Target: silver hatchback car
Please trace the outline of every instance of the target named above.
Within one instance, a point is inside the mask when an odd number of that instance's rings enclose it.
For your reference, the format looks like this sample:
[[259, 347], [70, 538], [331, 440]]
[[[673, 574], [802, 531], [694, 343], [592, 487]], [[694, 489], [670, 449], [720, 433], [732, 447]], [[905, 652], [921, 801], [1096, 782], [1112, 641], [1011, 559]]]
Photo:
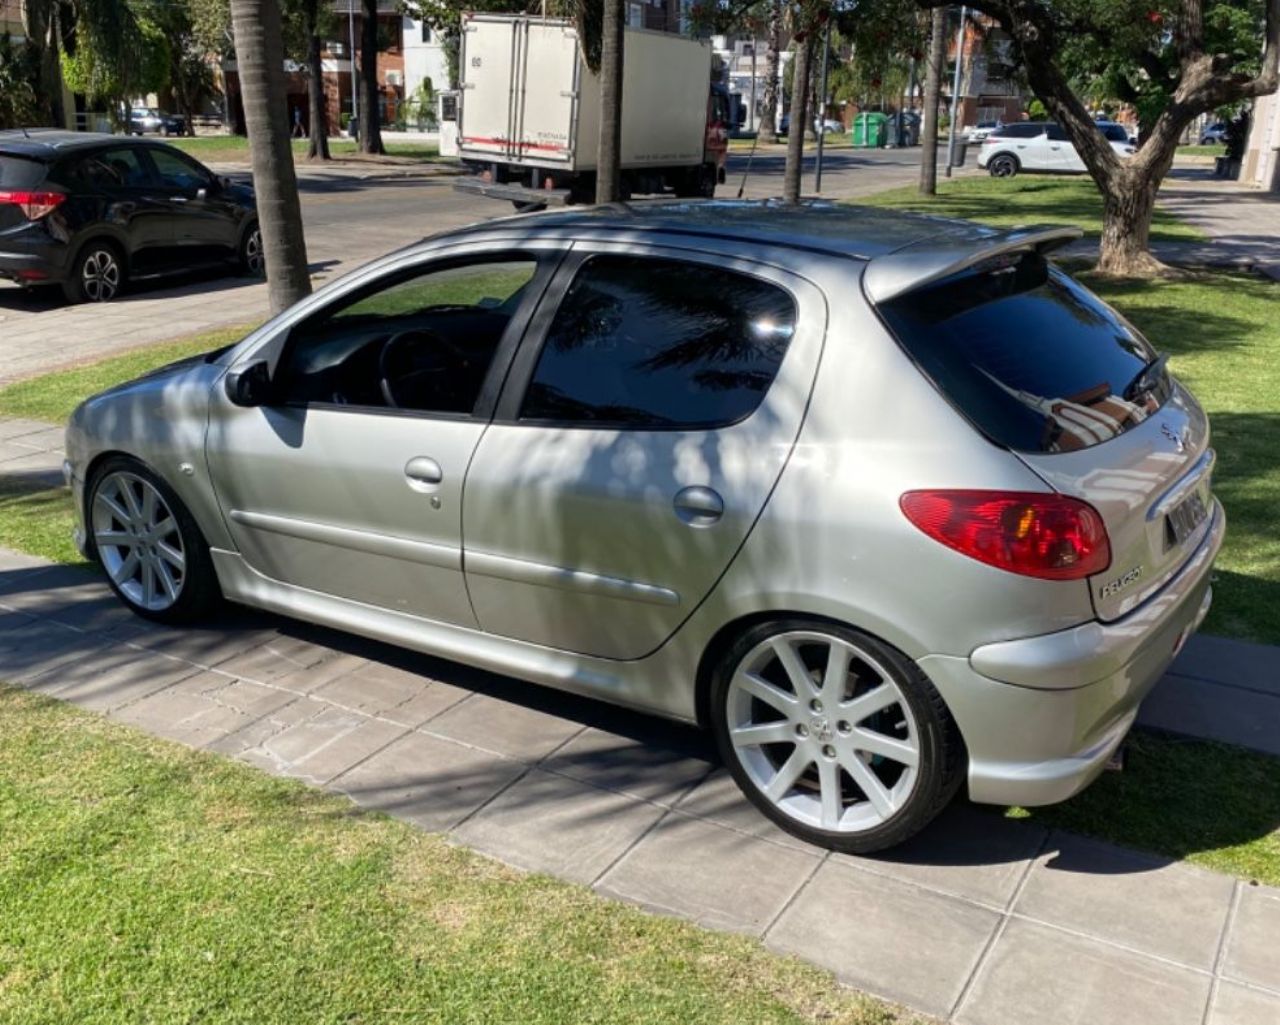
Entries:
[[1123, 739], [1142, 700], [1210, 606], [1209, 570], [1223, 538], [1224, 513], [1209, 489], [1214, 460], [1205, 415], [1134, 327], [1045, 259], [1048, 250], [1078, 233], [1068, 229], [993, 230], [969, 224], [853, 207], [704, 202], [589, 209], [490, 222], [406, 248], [329, 285], [230, 348], [174, 365], [84, 402], [68, 425], [66, 470], [84, 523], [80, 541], [124, 602], [143, 616], [174, 622], [208, 614], [222, 597], [708, 728], [746, 797], [784, 828], [812, 843], [858, 853], [895, 845], [923, 827], [963, 784], [974, 801], [1034, 805], [1061, 801], [1088, 785]]

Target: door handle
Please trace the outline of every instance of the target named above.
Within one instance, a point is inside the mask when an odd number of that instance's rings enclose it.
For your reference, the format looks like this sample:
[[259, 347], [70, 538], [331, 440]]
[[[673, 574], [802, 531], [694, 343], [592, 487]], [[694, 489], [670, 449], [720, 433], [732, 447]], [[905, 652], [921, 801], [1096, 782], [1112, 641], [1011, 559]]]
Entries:
[[429, 493], [435, 491], [443, 480], [443, 472], [439, 464], [434, 459], [427, 457], [415, 457], [407, 463], [404, 470], [408, 485], [415, 490]]
[[691, 526], [709, 526], [720, 520], [724, 511], [723, 499], [714, 489], [704, 486], [691, 486], [683, 489], [676, 494], [673, 503], [676, 514], [683, 522]]

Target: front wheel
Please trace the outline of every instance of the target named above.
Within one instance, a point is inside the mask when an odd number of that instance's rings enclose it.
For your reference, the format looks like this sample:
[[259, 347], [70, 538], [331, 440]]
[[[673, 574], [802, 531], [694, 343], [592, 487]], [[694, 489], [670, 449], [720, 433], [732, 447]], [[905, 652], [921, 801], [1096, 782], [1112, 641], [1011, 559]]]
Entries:
[[208, 547], [193, 517], [169, 485], [140, 461], [121, 456], [108, 459], [94, 473], [88, 489], [87, 518], [93, 549], [107, 576], [111, 589], [130, 610], [148, 619], [174, 624], [196, 621], [211, 612], [222, 598]]
[[881, 642], [843, 625], [805, 620], [782, 620], [758, 625], [741, 635], [718, 666], [711, 690], [711, 721], [721, 756], [748, 799], [783, 829], [812, 844], [847, 853], [867, 853], [897, 845], [919, 831], [943, 809], [962, 781], [963, 752], [958, 733], [937, 691], [912, 662]]
[[248, 276], [260, 278], [265, 276], [265, 258], [260, 225], [255, 222], [245, 231], [240, 244], [238, 255], [238, 262], [242, 273]]
[[1000, 178], [1011, 177], [1017, 174], [1019, 168], [1017, 159], [1010, 155], [1002, 154], [993, 158], [988, 165], [989, 174], [993, 177]]

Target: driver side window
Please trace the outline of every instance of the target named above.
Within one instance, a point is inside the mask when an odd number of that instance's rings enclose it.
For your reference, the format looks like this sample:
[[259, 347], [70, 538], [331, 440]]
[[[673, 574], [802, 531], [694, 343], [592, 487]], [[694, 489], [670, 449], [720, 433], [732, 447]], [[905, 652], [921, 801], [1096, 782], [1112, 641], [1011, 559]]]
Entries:
[[297, 325], [291, 333], [276, 374], [284, 403], [389, 408], [441, 414], [470, 414], [476, 405], [485, 378], [508, 324], [518, 309], [538, 264], [531, 258], [508, 258], [427, 270], [379, 284]]

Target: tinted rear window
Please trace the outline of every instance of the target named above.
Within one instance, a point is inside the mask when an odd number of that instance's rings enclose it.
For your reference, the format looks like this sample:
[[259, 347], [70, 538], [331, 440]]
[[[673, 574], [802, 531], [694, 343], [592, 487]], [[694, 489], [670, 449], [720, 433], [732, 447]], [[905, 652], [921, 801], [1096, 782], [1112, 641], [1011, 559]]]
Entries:
[[33, 186], [40, 183], [45, 176], [46, 166], [40, 161], [8, 155], [0, 155], [0, 187], [9, 188], [23, 188]]
[[1119, 124], [1101, 125], [1104, 136], [1111, 141], [1124, 142], [1128, 142], [1128, 134], [1125, 128]]
[[1143, 373], [1157, 356], [1148, 342], [1116, 312], [1037, 254], [998, 258], [935, 286], [883, 305], [882, 313], [903, 346], [944, 395], [985, 434], [997, 443], [1019, 451], [1056, 452], [1087, 448], [1121, 434], [1156, 412], [1168, 397], [1172, 382], [1162, 368]]
[[1000, 138], [1035, 138], [1045, 131], [1043, 124], [1030, 123], [1002, 126], [993, 133], [993, 137]]

